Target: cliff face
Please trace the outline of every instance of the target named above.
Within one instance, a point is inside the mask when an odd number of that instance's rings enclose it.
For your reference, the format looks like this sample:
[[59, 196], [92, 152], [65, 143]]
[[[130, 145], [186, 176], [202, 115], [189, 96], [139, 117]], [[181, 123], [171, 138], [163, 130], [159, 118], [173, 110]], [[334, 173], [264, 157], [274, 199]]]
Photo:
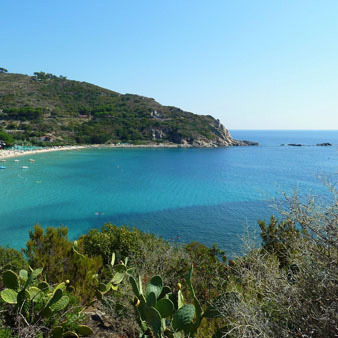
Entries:
[[17, 74], [0, 74], [0, 124], [19, 142], [24, 140], [34, 144], [81, 144], [118, 142], [144, 144], [153, 142], [178, 144], [182, 146], [209, 147], [245, 145], [249, 144], [233, 139], [226, 128], [219, 121], [209, 115], [198, 115], [184, 111], [175, 107], [161, 105], [153, 99], [137, 95], [117, 93], [88, 83], [68, 80], [66, 78], [40, 72], [32, 76]]
[[179, 144], [186, 147], [222, 147], [239, 146], [243, 146], [258, 145], [258, 143], [249, 141], [242, 141], [233, 139], [228, 130], [221, 124], [219, 120], [214, 120], [211, 124], [211, 128], [215, 136], [212, 140], [208, 138], [203, 136], [191, 137], [186, 137], [176, 132], [173, 132], [169, 130], [164, 130], [160, 129], [152, 130], [153, 134], [153, 140], [156, 141], [167, 139], [173, 143]]

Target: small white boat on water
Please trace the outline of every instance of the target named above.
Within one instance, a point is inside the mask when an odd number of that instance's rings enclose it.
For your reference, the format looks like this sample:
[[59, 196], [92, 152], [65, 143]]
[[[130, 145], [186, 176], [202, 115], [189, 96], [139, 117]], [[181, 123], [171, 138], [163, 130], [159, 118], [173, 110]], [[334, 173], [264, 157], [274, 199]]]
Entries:
[[6, 167], [4, 166], [0, 166], [0, 169], [6, 169]]
[[35, 160], [33, 159], [29, 159], [30, 162], [35, 162]]
[[23, 166], [20, 168], [24, 169], [28, 169], [30, 167], [26, 166]]
[[7, 162], [5, 161], [7, 160], [4, 159], [0, 160], [0, 162]]
[[15, 159], [14, 162], [19, 162], [19, 160], [17, 159]]

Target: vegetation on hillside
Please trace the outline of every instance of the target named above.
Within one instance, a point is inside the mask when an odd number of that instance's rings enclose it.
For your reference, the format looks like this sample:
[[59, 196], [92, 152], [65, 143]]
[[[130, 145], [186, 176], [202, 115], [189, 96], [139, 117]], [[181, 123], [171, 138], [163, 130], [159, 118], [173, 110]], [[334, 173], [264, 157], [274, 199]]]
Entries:
[[0, 319], [3, 337], [42, 337], [81, 336], [93, 332], [94, 336], [131, 337], [335, 337], [338, 333], [337, 303], [338, 285], [338, 212], [337, 193], [332, 187], [333, 197], [330, 204], [323, 204], [313, 199], [303, 202], [297, 196], [287, 197], [288, 207], [281, 211], [283, 217], [279, 220], [272, 217], [269, 223], [259, 221], [261, 243], [251, 236], [243, 240], [247, 251], [236, 259], [228, 260], [223, 252], [216, 247], [209, 248], [197, 242], [184, 245], [172, 243], [134, 229], [107, 224], [100, 229], [94, 229], [79, 238], [75, 244], [68, 240], [66, 227], [44, 229], [36, 225], [29, 235], [29, 239], [23, 253], [7, 248], [0, 248], [0, 261], [2, 274]]
[[174, 107], [160, 105], [154, 99], [136, 95], [128, 94], [123, 95], [85, 82], [68, 80], [64, 77], [42, 72], [35, 72], [33, 76], [8, 73], [0, 70], [0, 123], [15, 139], [18, 144], [58, 145], [69, 144], [96, 144], [126, 142], [140, 144], [150, 142], [170, 142], [177, 143], [186, 142], [192, 144], [196, 140], [207, 142], [223, 142], [224, 132], [218, 121], [212, 117], [193, 114]]
[[0, 129], [0, 148], [6, 148], [11, 147], [15, 144], [15, 140], [13, 136]]

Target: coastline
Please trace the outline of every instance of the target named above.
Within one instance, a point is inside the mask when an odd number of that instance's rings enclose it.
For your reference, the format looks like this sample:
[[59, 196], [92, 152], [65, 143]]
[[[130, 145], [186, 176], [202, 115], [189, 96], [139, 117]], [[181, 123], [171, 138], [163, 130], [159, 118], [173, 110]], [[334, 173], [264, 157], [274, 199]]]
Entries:
[[160, 143], [134, 144], [123, 143], [117, 144], [94, 144], [86, 145], [64, 146], [60, 146], [46, 147], [39, 149], [18, 150], [16, 149], [0, 149], [0, 160], [4, 160], [4, 159], [37, 154], [42, 153], [60, 151], [66, 151], [86, 149], [95, 148], [216, 148], [223, 147], [225, 148], [233, 146], [243, 146], [258, 145], [258, 143], [247, 141], [236, 141], [238, 142], [232, 145], [220, 145], [216, 146], [213, 144], [206, 144], [197, 146], [187, 143], [180, 144], [172, 143]]
[[40, 149], [24, 150], [4, 149], [0, 149], [0, 160], [4, 160], [10, 158], [14, 158], [23, 156], [32, 155], [43, 153], [61, 151], [68, 151], [85, 149], [96, 148], [192, 148], [192, 145], [180, 144], [170, 144], [172, 143], [157, 144], [144, 144], [140, 145], [128, 144], [115, 144], [117, 145], [111, 144], [107, 145], [105, 144], [83, 145], [69, 146], [65, 146], [45, 147]]

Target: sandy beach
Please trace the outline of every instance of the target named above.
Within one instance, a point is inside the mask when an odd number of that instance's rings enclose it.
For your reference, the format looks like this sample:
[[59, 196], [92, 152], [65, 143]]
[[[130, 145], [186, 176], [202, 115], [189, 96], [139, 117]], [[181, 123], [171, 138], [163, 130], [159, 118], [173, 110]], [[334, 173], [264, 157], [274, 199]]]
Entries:
[[149, 144], [138, 145], [130, 144], [118, 144], [100, 145], [102, 144], [94, 145], [89, 145], [67, 146], [63, 146], [47, 147], [39, 149], [27, 150], [2, 149], [0, 149], [0, 160], [4, 160], [8, 158], [13, 158], [23, 156], [39, 154], [49, 152], [64, 151], [68, 151], [84, 149], [91, 148], [175, 148], [182, 147], [184, 148], [191, 147], [191, 145], [185, 145], [169, 143], [163, 143], [159, 144], [151, 143]]
[[40, 149], [28, 150], [22, 150], [4, 149], [0, 149], [0, 160], [3, 160], [9, 158], [13, 158], [21, 156], [32, 155], [49, 152], [60, 151], [66, 151], [82, 149], [88, 148], [93, 146], [88, 146], [82, 145], [84, 146], [66, 146], [48, 147]]

